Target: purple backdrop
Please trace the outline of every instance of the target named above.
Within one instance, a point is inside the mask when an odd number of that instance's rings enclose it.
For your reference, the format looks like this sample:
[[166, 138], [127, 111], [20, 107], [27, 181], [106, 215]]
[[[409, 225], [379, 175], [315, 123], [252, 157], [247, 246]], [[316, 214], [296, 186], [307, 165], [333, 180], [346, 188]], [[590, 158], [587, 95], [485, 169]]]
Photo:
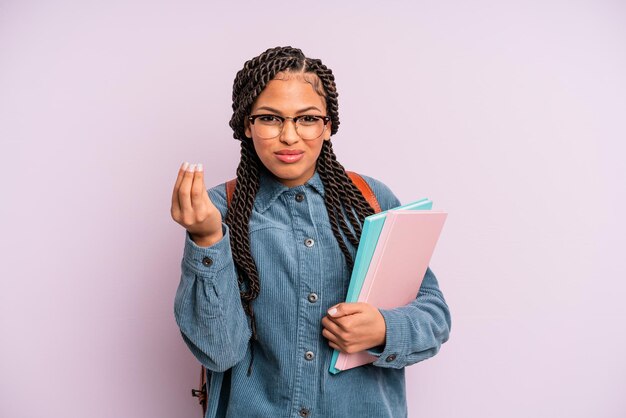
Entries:
[[178, 278], [184, 231], [169, 218], [170, 194], [181, 161], [204, 162], [210, 185], [233, 177], [239, 150], [228, 128], [232, 79], [245, 60], [272, 46], [291, 44], [322, 60], [335, 71], [340, 95], [341, 130], [334, 138], [337, 154], [346, 167], [384, 180], [404, 202], [426, 196], [451, 214], [431, 265], [454, 314], [451, 338], [435, 358], [408, 368], [410, 417], [626, 417], [626, 371], [625, 236], [624, 155], [626, 100], [626, 6], [617, 0], [551, 1], [355, 2], [267, 2], [111, 1], [0, 1], [0, 137], [1, 219], [0, 308], [0, 416], [15, 418], [199, 417], [199, 410], [189, 394], [198, 377], [198, 365], [182, 341], [173, 318], [173, 300]]

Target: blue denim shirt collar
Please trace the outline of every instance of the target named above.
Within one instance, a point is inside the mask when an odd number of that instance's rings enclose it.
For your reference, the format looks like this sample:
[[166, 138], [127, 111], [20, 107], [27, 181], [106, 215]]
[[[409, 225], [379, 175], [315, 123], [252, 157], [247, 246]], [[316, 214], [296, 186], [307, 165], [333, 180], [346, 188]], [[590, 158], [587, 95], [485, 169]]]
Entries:
[[[255, 207], [258, 212], [262, 213], [266, 211], [280, 195], [290, 189], [275, 178], [271, 173], [264, 169], [260, 170], [260, 180], [259, 188], [255, 200]], [[324, 196], [324, 188], [323, 183], [317, 171], [315, 171], [313, 175], [304, 185], [306, 187], [310, 187], [322, 196]]]

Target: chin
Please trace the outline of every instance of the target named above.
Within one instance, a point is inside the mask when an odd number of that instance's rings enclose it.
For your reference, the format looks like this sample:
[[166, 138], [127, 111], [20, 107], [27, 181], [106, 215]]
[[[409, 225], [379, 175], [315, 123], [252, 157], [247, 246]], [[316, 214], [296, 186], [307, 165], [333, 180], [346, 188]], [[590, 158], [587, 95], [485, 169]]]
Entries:
[[270, 170], [270, 171], [276, 179], [290, 187], [303, 184], [314, 174], [312, 173], [308, 173], [303, 170], [283, 169], [279, 169], [277, 170]]

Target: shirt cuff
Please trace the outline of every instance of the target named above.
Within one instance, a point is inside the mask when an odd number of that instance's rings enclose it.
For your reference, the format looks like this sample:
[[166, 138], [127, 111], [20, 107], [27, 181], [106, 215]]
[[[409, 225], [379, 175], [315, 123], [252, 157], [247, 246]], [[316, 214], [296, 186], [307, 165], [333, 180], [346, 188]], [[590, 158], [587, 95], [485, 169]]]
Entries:
[[378, 358], [374, 361], [373, 365], [381, 367], [392, 368], [402, 368], [406, 364], [403, 353], [406, 352], [406, 348], [408, 344], [408, 339], [402, 334], [403, 326], [405, 320], [402, 313], [393, 309], [389, 310], [379, 309], [385, 321], [386, 327], [385, 336], [386, 340], [384, 345], [370, 348], [366, 352]]
[[184, 233], [186, 237], [183, 256], [183, 261], [197, 274], [204, 277], [210, 277], [232, 263], [232, 256], [229, 233], [229, 227], [223, 222], [222, 227], [223, 236], [219, 241], [208, 247], [199, 247], [191, 238], [189, 232]]

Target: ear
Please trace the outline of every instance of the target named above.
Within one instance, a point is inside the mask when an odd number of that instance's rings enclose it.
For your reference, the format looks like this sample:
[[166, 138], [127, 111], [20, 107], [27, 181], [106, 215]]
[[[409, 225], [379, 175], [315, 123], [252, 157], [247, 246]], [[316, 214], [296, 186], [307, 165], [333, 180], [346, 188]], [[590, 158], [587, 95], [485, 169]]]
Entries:
[[327, 124], [326, 130], [324, 132], [324, 141], [326, 141], [330, 140], [332, 128], [332, 121], [329, 121]]
[[246, 119], [244, 122], [244, 128], [245, 128], [244, 132], [246, 137], [250, 139], [252, 138], [250, 127], [250, 124], [248, 120]]

